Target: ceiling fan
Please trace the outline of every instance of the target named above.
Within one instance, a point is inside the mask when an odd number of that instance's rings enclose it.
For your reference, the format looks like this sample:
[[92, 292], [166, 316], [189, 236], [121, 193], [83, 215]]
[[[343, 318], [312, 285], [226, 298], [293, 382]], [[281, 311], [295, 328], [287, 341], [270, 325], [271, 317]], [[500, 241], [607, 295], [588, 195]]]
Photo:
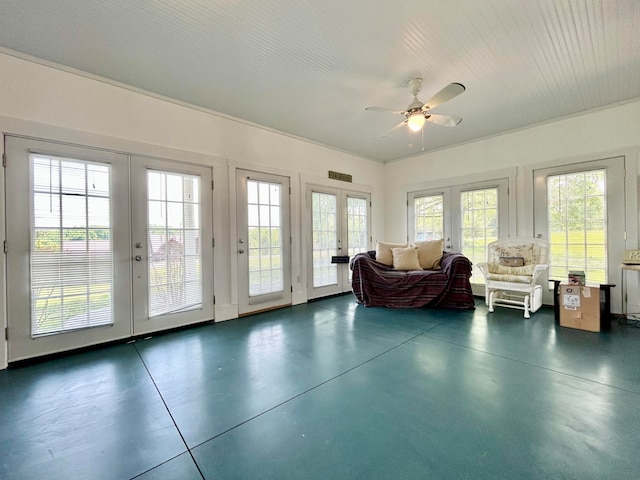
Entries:
[[406, 124], [412, 132], [419, 132], [423, 127], [426, 120], [437, 125], [449, 127], [454, 127], [460, 124], [462, 120], [460, 116], [430, 113], [432, 109], [464, 92], [466, 87], [459, 83], [451, 83], [445, 87], [427, 101], [424, 104], [417, 96], [421, 89], [423, 80], [420, 78], [414, 78], [408, 82], [410, 90], [414, 97], [413, 101], [407, 106], [405, 110], [399, 110], [381, 107], [368, 107], [364, 110], [370, 111], [389, 112], [404, 115], [405, 119], [386, 133], [387, 137], [396, 130]]

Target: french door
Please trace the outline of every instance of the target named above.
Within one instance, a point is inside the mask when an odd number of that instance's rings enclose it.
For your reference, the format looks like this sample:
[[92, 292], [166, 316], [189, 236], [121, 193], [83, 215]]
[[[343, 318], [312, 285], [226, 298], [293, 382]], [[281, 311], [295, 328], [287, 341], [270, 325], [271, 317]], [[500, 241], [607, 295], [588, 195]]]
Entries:
[[131, 160], [131, 184], [137, 186], [131, 190], [132, 205], [133, 293], [133, 330], [136, 335], [213, 319], [213, 253], [211, 168], [182, 164], [151, 158], [133, 156]]
[[408, 193], [409, 241], [444, 239], [444, 251], [461, 252], [473, 262], [472, 287], [475, 295], [484, 295], [484, 278], [475, 265], [486, 260], [488, 243], [508, 234], [509, 226], [508, 197], [508, 178], [479, 183], [460, 185], [432, 190]]
[[[129, 337], [133, 335], [213, 318], [213, 304], [203, 292], [213, 287], [209, 268], [193, 267], [193, 259], [185, 240], [196, 236], [198, 242], [211, 231], [211, 196], [195, 185], [210, 180], [210, 170], [186, 167], [175, 170], [175, 163], [131, 157], [124, 154], [8, 136], [4, 141], [7, 155], [6, 185], [9, 362]], [[159, 197], [153, 192], [152, 175], [161, 170], [168, 181], [165, 187], [165, 244], [170, 240], [183, 257], [182, 284], [168, 263], [179, 262], [173, 252], [165, 256], [165, 281], [154, 284], [148, 273], [152, 267], [154, 252], [148, 248], [149, 239], [158, 239], [150, 219], [155, 210], [152, 204]], [[191, 198], [197, 209], [182, 204], [183, 211], [198, 217], [197, 221], [188, 225], [178, 218], [178, 202], [171, 179], [193, 175]], [[199, 247], [197, 263], [212, 262], [211, 251]], [[160, 310], [152, 309], [161, 295], [173, 307]], [[198, 282], [199, 295], [182, 286]], [[180, 301], [178, 292], [182, 288], [189, 303]], [[178, 295], [171, 298], [170, 290]]]
[[[566, 280], [570, 269], [585, 271], [587, 283], [618, 283], [620, 274], [619, 264], [623, 256], [625, 245], [625, 202], [624, 157], [601, 160], [534, 170], [534, 227], [536, 235], [547, 240], [550, 246], [548, 279]], [[621, 304], [621, 288], [611, 289], [613, 308]], [[549, 289], [543, 289], [545, 303], [553, 303]]]
[[290, 211], [290, 178], [244, 170], [236, 170], [237, 217], [237, 242], [238, 306], [240, 315], [290, 305], [292, 301]]
[[308, 186], [306, 200], [309, 223], [310, 237], [308, 268], [308, 298], [315, 298], [350, 291], [351, 272], [348, 263], [333, 263], [334, 257], [351, 257], [358, 253], [367, 251], [370, 247], [370, 195], [367, 193], [351, 191], [319, 186]]

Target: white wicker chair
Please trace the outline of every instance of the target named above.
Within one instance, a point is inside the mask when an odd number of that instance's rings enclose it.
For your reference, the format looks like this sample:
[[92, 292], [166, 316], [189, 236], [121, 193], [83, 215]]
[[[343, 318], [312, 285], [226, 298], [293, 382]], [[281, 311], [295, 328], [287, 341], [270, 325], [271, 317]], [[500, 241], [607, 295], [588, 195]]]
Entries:
[[[499, 306], [524, 310], [524, 318], [530, 318], [530, 313], [538, 310], [542, 304], [542, 287], [537, 283], [540, 276], [548, 267], [549, 249], [548, 243], [544, 240], [531, 238], [505, 238], [493, 242], [488, 245], [488, 256], [487, 261], [477, 265], [485, 278], [485, 301], [492, 313], [495, 306]], [[518, 259], [522, 258], [523, 266], [509, 266], [514, 261], [509, 259]]]

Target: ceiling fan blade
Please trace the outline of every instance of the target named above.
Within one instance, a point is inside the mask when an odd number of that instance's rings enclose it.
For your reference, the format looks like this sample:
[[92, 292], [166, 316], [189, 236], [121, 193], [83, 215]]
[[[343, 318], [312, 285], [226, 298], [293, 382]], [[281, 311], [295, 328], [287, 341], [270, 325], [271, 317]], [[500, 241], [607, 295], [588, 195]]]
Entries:
[[368, 107], [364, 109], [367, 111], [384, 112], [388, 112], [398, 114], [403, 114], [406, 112], [384, 107]]
[[462, 118], [458, 116], [441, 114], [433, 114], [429, 113], [425, 115], [425, 119], [430, 122], [441, 126], [450, 127], [454, 127], [460, 124], [462, 120]]
[[424, 110], [428, 109], [432, 109], [464, 92], [466, 89], [463, 84], [457, 83], [452, 83], [445, 87], [428, 100], [427, 100], [422, 108]]
[[398, 124], [391, 129], [384, 135], [381, 137], [383, 138], [387, 137], [393, 134], [394, 132], [407, 123], [407, 120], [404, 120]]

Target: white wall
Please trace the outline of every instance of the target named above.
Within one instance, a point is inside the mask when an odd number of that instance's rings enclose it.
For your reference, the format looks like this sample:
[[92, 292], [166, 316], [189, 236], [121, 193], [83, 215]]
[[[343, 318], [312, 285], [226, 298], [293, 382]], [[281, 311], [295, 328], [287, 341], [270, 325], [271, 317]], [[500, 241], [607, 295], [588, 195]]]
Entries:
[[[509, 230], [521, 236], [533, 236], [533, 181], [532, 174], [534, 167], [557, 165], [624, 155], [634, 177], [626, 179], [627, 235], [626, 248], [638, 248], [638, 209], [637, 178], [640, 144], [640, 100], [505, 134], [399, 161], [387, 163], [385, 167], [385, 221], [386, 237], [389, 241], [405, 239], [407, 232], [406, 214], [401, 215], [397, 212], [406, 212], [407, 192], [420, 190], [420, 186], [430, 183], [459, 185], [456, 177], [463, 175], [466, 180], [491, 176], [491, 172], [506, 169], [515, 169], [517, 175], [515, 192], [511, 190], [510, 197], [515, 195], [517, 225]], [[638, 296], [629, 293], [629, 309], [640, 308]], [[637, 278], [628, 275], [629, 292], [637, 291]], [[616, 310], [621, 311], [618, 303]]]
[[[409, 185], [451, 178], [460, 175], [471, 176], [475, 174], [482, 175], [489, 171], [513, 167], [518, 167], [518, 176], [522, 178], [526, 166], [551, 162], [560, 164], [581, 159], [587, 160], [604, 158], [613, 154], [624, 154], [638, 162], [638, 149], [640, 145], [640, 100], [632, 103], [621, 105], [470, 143], [399, 161], [387, 163], [385, 167], [385, 204], [387, 208], [385, 225], [387, 238], [402, 231], [405, 236], [407, 227], [405, 217], [397, 214], [399, 210], [406, 211], [406, 197], [404, 193]], [[532, 205], [526, 205], [522, 184], [517, 192], [521, 223], [518, 227], [518, 234], [532, 234]]]
[[[238, 307], [233, 303], [234, 291], [232, 272], [230, 213], [234, 208], [228, 183], [236, 165], [270, 173], [284, 173], [290, 176], [294, 193], [292, 199], [293, 279], [302, 279], [294, 285], [294, 302], [306, 301], [306, 268], [304, 264], [301, 225], [302, 179], [326, 179], [329, 169], [351, 174], [354, 182], [372, 193], [372, 232], [374, 241], [384, 235], [383, 209], [374, 206], [383, 204], [383, 165], [378, 163], [286, 135], [236, 121], [208, 112], [76, 74], [0, 53], [0, 131], [148, 155], [180, 159], [185, 157], [214, 167], [215, 188], [214, 199], [216, 320], [234, 318]], [[1, 327], [6, 325], [5, 281], [0, 289]], [[6, 344], [0, 339], [0, 368], [6, 365]], [[0, 192], [0, 216], [4, 211], [4, 192]], [[2, 279], [6, 275], [2, 261]], [[4, 220], [2, 216], [0, 226], [4, 230]], [[348, 183], [336, 182], [344, 188]]]

